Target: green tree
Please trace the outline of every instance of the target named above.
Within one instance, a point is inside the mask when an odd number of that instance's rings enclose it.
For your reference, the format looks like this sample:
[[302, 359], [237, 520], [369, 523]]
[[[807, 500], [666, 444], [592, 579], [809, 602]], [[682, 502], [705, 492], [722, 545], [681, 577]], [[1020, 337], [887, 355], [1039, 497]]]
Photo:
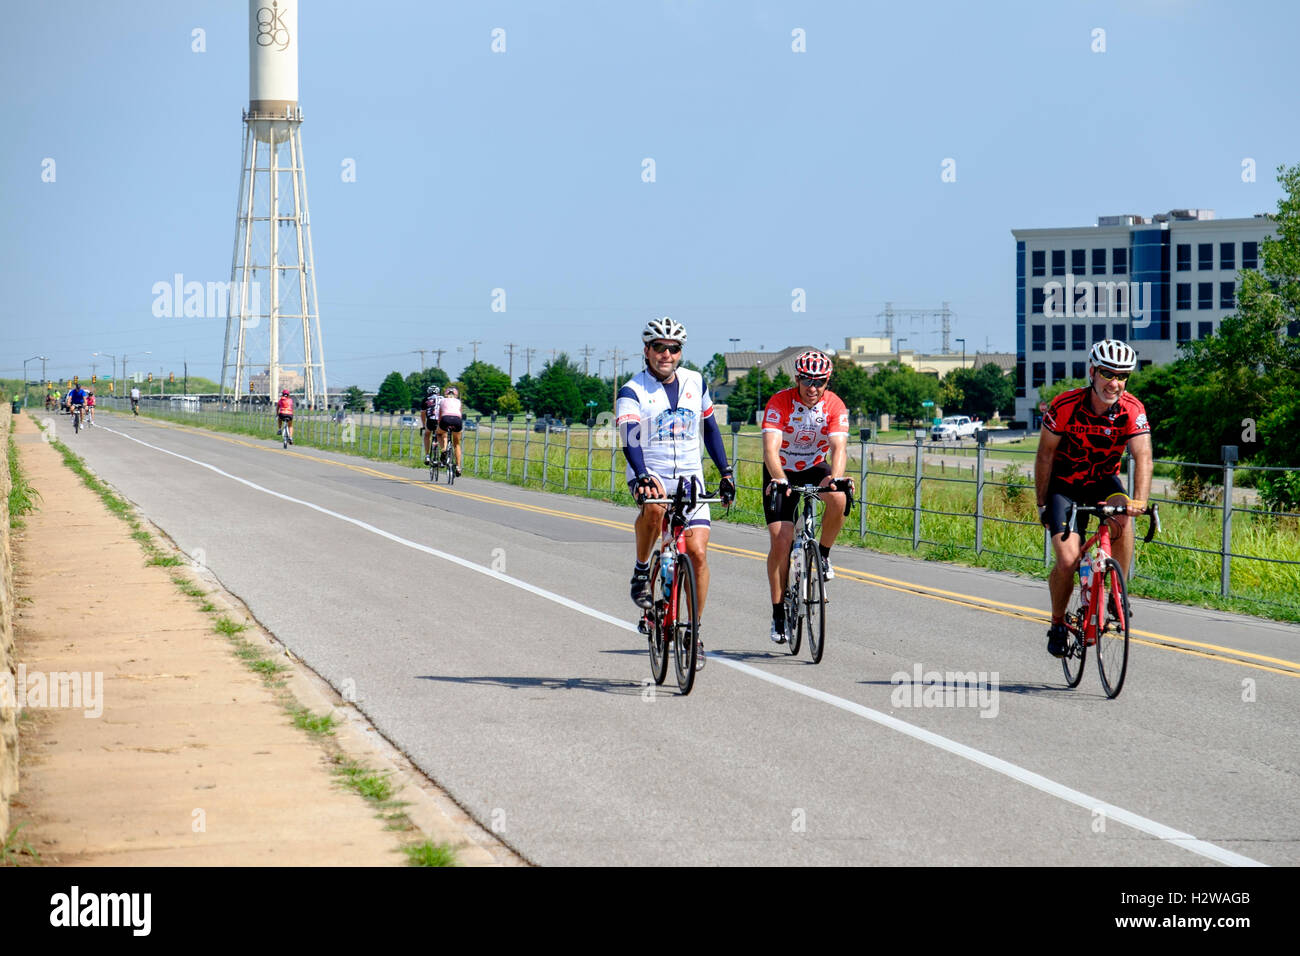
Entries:
[[429, 385], [435, 385], [445, 390], [449, 383], [449, 378], [446, 372], [440, 368], [434, 367], [418, 372], [413, 372], [408, 375], [405, 380], [411, 393], [412, 407], [419, 409], [423, 406], [423, 401], [426, 394], [426, 390]]
[[539, 380], [527, 374], [522, 376], [514, 383], [513, 387], [525, 411], [539, 414], [537, 406]]
[[1014, 407], [1014, 384], [996, 363], [987, 363], [979, 368], [961, 368], [952, 370], [941, 382], [940, 402], [946, 414], [962, 414], [986, 420], [996, 412], [1011, 414]]
[[1064, 392], [1086, 386], [1090, 383], [1085, 379], [1062, 379], [1050, 385], [1041, 386], [1038, 391], [1040, 401], [1049, 404], [1059, 395]]
[[725, 356], [721, 353], [715, 353], [711, 359], [706, 363], [702, 371], [705, 383], [712, 387], [725, 381], [726, 371]]
[[749, 423], [754, 422], [754, 413], [769, 400], [774, 392], [772, 384], [767, 375], [761, 368], [755, 367], [738, 380], [727, 399], [730, 421]]
[[518, 394], [514, 388], [507, 388], [505, 392], [499, 396], [496, 402], [496, 409], [499, 414], [504, 415], [520, 415], [524, 410], [523, 405]]
[[461, 398], [465, 404], [475, 409], [489, 413], [498, 407], [498, 400], [511, 386], [508, 374], [495, 366], [483, 361], [476, 361], [471, 363], [461, 372], [460, 379], [463, 384]]
[[405, 411], [410, 408], [410, 391], [405, 381], [399, 372], [393, 371], [383, 381], [374, 400], [374, 407], [377, 412], [396, 412]]
[[872, 397], [871, 377], [866, 369], [849, 360], [835, 357], [830, 388], [844, 403], [847, 409], [854, 415], [866, 415], [875, 410], [872, 406]]
[[344, 408], [350, 411], [363, 411], [366, 406], [366, 399], [364, 391], [356, 385], [351, 385], [345, 390], [343, 402], [344, 402]]
[[896, 360], [879, 368], [871, 381], [879, 411], [888, 412], [892, 417], [913, 422], [923, 417], [923, 401], [937, 401], [940, 395], [940, 386], [937, 377], [916, 372], [913, 368], [901, 364]]
[[535, 411], [537, 415], [551, 415], [566, 419], [582, 417], [583, 403], [578, 384], [581, 373], [579, 368], [569, 361], [567, 354], [562, 353], [545, 365], [537, 383]]

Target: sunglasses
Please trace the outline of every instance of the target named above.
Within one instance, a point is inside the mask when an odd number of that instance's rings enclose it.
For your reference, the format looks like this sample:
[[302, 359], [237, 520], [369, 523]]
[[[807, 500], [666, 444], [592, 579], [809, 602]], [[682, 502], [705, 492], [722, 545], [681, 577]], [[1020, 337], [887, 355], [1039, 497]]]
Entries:
[[674, 355], [680, 354], [682, 350], [682, 345], [675, 343], [663, 343], [655, 342], [650, 344], [649, 348], [657, 354], [661, 354], [665, 352]]
[[1095, 370], [1105, 379], [1115, 379], [1123, 382], [1127, 381], [1131, 373], [1127, 372], [1118, 372], [1109, 370], [1104, 368], [1099, 367]]
[[825, 388], [829, 380], [828, 378], [817, 378], [799, 377], [798, 382], [803, 385], [813, 388]]

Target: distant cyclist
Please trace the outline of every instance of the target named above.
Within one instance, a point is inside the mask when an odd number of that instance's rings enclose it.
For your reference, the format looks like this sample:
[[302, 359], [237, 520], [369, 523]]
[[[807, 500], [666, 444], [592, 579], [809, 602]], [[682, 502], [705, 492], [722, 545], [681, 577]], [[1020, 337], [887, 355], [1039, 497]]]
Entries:
[[287, 430], [289, 444], [294, 444], [293, 433], [294, 403], [288, 389], [282, 389], [281, 396], [277, 403], [277, 420], [278, 430], [283, 429]]
[[79, 385], [74, 385], [73, 389], [67, 393], [67, 401], [69, 414], [73, 414], [82, 413], [82, 419], [84, 422], [84, 410], [86, 398], [86, 391]]
[[86, 404], [86, 424], [90, 425], [94, 423], [94, 413], [96, 401], [94, 390], [92, 389], [87, 391], [85, 406]]
[[456, 476], [461, 476], [462, 450], [461, 440], [463, 427], [463, 411], [458, 390], [455, 386], [450, 386], [447, 390], [440, 407], [438, 421], [438, 432], [439, 452], [444, 464], [448, 463], [447, 449], [448, 441], [454, 450], [454, 467]]
[[[666, 506], [642, 504], [646, 498], [665, 498], [675, 491], [678, 477], [685, 477], [703, 489], [701, 440], [721, 474], [718, 494], [728, 504], [736, 495], [735, 484], [708, 389], [700, 373], [679, 367], [687, 334], [683, 325], [669, 317], [651, 319], [642, 332], [645, 367], [618, 390], [615, 415], [627, 464], [626, 480], [641, 509], [635, 524], [636, 551], [630, 596], [639, 607], [650, 609], [652, 599], [649, 563], [660, 535]], [[703, 504], [688, 516], [685, 544], [695, 570], [699, 612], [703, 612], [709, 585], [707, 550], [711, 520], [709, 505]], [[697, 669], [704, 667], [703, 641], [698, 642]]]
[[[1131, 516], [1141, 514], [1147, 505], [1153, 469], [1153, 456], [1149, 422], [1142, 403], [1126, 391], [1127, 380], [1137, 365], [1136, 352], [1119, 339], [1096, 342], [1090, 353], [1088, 387], [1064, 391], [1053, 400], [1046, 411], [1035, 463], [1035, 481], [1040, 522], [1048, 528], [1057, 559], [1049, 579], [1051, 606], [1048, 652], [1057, 657], [1064, 656], [1067, 633], [1064, 622], [1089, 518], [1078, 516], [1078, 540], [1068, 536], [1067, 518], [1071, 502], [1086, 505], [1127, 503], [1127, 515], [1110, 519], [1114, 531], [1113, 554], [1125, 576], [1129, 573], [1134, 544]], [[1127, 447], [1135, 462], [1134, 499], [1129, 499], [1119, 475], [1121, 456]]]
[[431, 443], [437, 430], [438, 424], [439, 410], [443, 400], [440, 391], [440, 387], [436, 385], [429, 385], [426, 389], [426, 395], [420, 410], [423, 428], [424, 462], [427, 466], [431, 464]]
[[[771, 396], [763, 415], [763, 468], [764, 508], [770, 540], [767, 567], [772, 605], [771, 640], [778, 644], [787, 642], [783, 597], [788, 583], [789, 559], [794, 533], [794, 519], [798, 498], [790, 494], [790, 484], [825, 486], [845, 475], [849, 429], [847, 409], [842, 400], [827, 388], [834, 363], [821, 351], [807, 350], [795, 360], [796, 385]], [[825, 503], [818, 548], [824, 577], [828, 580], [835, 577], [829, 553], [845, 520], [843, 492], [829, 492], [820, 496]]]
[[139, 406], [141, 394], [138, 387], [132, 387], [130, 394], [131, 407], [134, 415], [138, 416], [139, 412]]

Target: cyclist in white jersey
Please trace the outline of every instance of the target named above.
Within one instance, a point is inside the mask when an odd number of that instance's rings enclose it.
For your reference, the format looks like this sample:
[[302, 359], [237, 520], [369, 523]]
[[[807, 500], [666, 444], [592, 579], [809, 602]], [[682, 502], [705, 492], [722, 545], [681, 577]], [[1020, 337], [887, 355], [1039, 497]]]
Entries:
[[[735, 484], [706, 384], [699, 372], [678, 368], [687, 334], [684, 326], [668, 317], [652, 319], [642, 331], [646, 368], [623, 385], [618, 393], [615, 414], [626, 461], [628, 487], [639, 503], [648, 498], [665, 498], [675, 490], [678, 477], [686, 477], [703, 487], [701, 440], [721, 474], [718, 492], [726, 504], [735, 498]], [[659, 537], [666, 506], [641, 504], [635, 527], [636, 559], [631, 584], [631, 597], [639, 607], [650, 608], [649, 560]], [[689, 517], [685, 543], [696, 572], [699, 610], [703, 611], [709, 584], [707, 557], [710, 520], [709, 505], [699, 505]], [[702, 641], [697, 658], [697, 668], [703, 667], [704, 658]]]

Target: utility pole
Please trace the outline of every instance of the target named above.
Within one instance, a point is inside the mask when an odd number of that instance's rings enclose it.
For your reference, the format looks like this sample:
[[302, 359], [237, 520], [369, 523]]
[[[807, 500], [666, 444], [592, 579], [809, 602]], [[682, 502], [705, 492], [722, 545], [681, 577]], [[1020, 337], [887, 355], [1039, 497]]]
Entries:
[[187, 361], [183, 361], [184, 382], [183, 387], [185, 395], [188, 395], [188, 365]]
[[411, 353], [416, 353], [418, 352], [421, 356], [421, 372], [425, 371], [424, 357], [425, 353], [433, 350], [421, 349], [413, 349]]
[[515, 349], [519, 347], [516, 343], [507, 343], [506, 350], [509, 357], [509, 365], [508, 372], [511, 385], [514, 381], [513, 376], [513, 362]]
[[589, 360], [590, 356], [594, 350], [589, 346], [585, 346], [580, 350], [584, 358], [584, 376], [589, 376]]
[[473, 340], [469, 343], [472, 347], [473, 351], [473, 362], [477, 363], [477, 349], [480, 344], [482, 344], [481, 340]]
[[535, 348], [530, 347], [523, 350], [526, 362], [526, 375], [531, 376], [531, 360], [536, 351]]
[[441, 356], [446, 353], [447, 349], [429, 349], [430, 352], [436, 355], [436, 364], [439, 369], [441, 366]]
[[613, 394], [612, 398], [615, 406], [617, 405], [617, 395], [619, 387], [619, 380], [621, 373], [622, 363], [626, 360], [628, 356], [616, 347], [613, 351], [610, 359], [614, 367], [613, 388]]

